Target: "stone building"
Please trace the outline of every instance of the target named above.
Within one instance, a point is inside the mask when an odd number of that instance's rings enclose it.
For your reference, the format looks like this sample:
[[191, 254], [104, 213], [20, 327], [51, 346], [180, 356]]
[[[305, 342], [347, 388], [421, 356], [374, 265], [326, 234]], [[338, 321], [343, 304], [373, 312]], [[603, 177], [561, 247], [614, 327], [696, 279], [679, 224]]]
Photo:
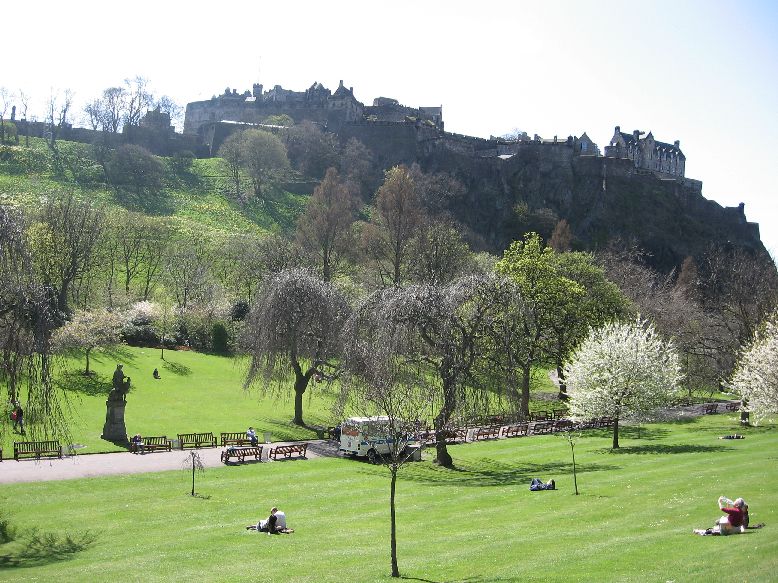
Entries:
[[265, 92], [263, 85], [255, 83], [250, 91], [239, 93], [234, 89], [227, 88], [224, 93], [209, 100], [189, 103], [186, 107], [184, 133], [198, 136], [213, 150], [217, 144], [208, 144], [208, 135], [214, 135], [214, 125], [223, 122], [235, 122], [254, 125], [261, 124], [269, 116], [286, 114], [296, 122], [311, 121], [334, 133], [340, 133], [345, 125], [370, 121], [405, 123], [409, 120], [418, 121], [443, 129], [442, 107], [412, 108], [403, 106], [392, 98], [377, 98], [373, 106], [366, 106], [354, 97], [353, 87], [346, 87], [341, 80], [334, 93], [316, 81], [307, 90], [299, 92], [285, 89], [278, 85]]
[[654, 139], [652, 132], [642, 137], [646, 133], [635, 129], [631, 134], [621, 132], [620, 126], [616, 126], [614, 134], [609, 146], [605, 146], [605, 157], [618, 158], [626, 158], [632, 160], [636, 168], [647, 170], [664, 176], [681, 178], [685, 176], [685, 157], [680, 148], [680, 143], [677, 139], [673, 144], [658, 141]]

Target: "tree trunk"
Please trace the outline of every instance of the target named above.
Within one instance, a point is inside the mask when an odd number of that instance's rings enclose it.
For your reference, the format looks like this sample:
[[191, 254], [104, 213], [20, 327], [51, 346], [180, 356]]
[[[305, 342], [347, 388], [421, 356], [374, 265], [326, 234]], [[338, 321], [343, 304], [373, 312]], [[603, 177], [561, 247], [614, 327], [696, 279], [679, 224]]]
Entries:
[[390, 515], [391, 527], [390, 536], [392, 577], [399, 577], [400, 575], [398, 567], [396, 537], [396, 516], [395, 499], [397, 474], [398, 468], [393, 465], [391, 469], [390, 496]]
[[294, 389], [295, 393], [294, 414], [293, 423], [299, 426], [304, 426], [303, 415], [303, 396], [307, 388], [310, 378], [310, 371], [307, 373], [303, 373], [299, 363], [293, 362], [293, 368], [295, 375], [295, 380]]
[[525, 418], [529, 417], [530, 384], [531, 376], [531, 366], [523, 366], [522, 371], [521, 413]]
[[576, 466], [574, 450], [574, 444], [571, 440], [570, 445], [571, 443], [571, 448], [573, 467], [574, 483], [575, 491], [575, 495], [579, 495], [578, 489], [577, 486], [577, 479]]
[[615, 449], [619, 448], [619, 421], [618, 417], [615, 417], [613, 435], [612, 448]]
[[566, 380], [564, 376], [564, 369], [563, 364], [561, 359], [557, 359], [557, 373], [559, 389], [560, 393], [567, 394], [567, 389]]
[[444, 403], [440, 411], [434, 420], [434, 426], [436, 434], [436, 463], [447, 468], [453, 468], [453, 460], [448, 451], [446, 437], [444, 430], [449, 420], [453, 414], [456, 408], [456, 399], [454, 383], [453, 379], [443, 379]]
[[90, 353], [91, 349], [87, 348], [85, 351], [86, 360], [85, 375], [89, 375], [90, 373]]

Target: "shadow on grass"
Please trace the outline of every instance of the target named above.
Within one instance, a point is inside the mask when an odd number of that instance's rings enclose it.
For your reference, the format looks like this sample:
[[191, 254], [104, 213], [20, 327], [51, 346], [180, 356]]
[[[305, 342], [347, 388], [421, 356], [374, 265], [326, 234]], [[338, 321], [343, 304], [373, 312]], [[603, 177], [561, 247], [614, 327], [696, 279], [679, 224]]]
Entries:
[[67, 533], [62, 534], [48, 533], [42, 533], [35, 529], [17, 541], [14, 546], [19, 547], [10, 552], [0, 552], [0, 568], [30, 568], [69, 559], [73, 557], [78, 553], [87, 549], [97, 540], [97, 534], [89, 531], [72, 535]]
[[621, 447], [617, 449], [600, 449], [596, 453], [621, 454], [657, 455], [674, 454], [697, 453], [708, 453], [728, 451], [732, 450], [733, 448], [720, 445], [696, 445], [690, 444], [658, 445], [649, 445]]
[[[619, 437], [634, 439], [649, 440], [655, 440], [664, 438], [669, 435], [670, 431], [667, 429], [661, 427], [651, 426], [627, 426], [619, 426]], [[605, 437], [612, 437], [613, 433], [612, 428], [604, 431], [600, 436]]]
[[178, 376], [189, 376], [191, 373], [191, 368], [185, 365], [164, 360], [162, 366], [165, 371]]
[[87, 376], [81, 371], [70, 371], [64, 372], [56, 382], [63, 388], [67, 390], [80, 393], [91, 396], [107, 396], [111, 390], [112, 386], [111, 380], [93, 372]]
[[[403, 479], [437, 485], [484, 486], [528, 485], [533, 477], [553, 477], [572, 473], [572, 463], [543, 463], [539, 464], [525, 463], [511, 464], [488, 458], [458, 463], [454, 469], [449, 469], [433, 464], [408, 464], [403, 471]], [[578, 474], [619, 469], [620, 466], [608, 464], [583, 464], [578, 463], [575, 468]], [[382, 470], [375, 466], [365, 466], [361, 471], [372, 473]]]

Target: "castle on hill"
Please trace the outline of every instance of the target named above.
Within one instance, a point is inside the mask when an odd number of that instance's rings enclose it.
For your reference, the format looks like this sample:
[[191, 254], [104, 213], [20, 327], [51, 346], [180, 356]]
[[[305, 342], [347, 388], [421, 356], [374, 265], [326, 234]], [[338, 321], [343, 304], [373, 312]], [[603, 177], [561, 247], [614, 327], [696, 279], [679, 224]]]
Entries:
[[[183, 134], [197, 139], [214, 156], [223, 140], [231, 133], [246, 127], [261, 127], [274, 131], [264, 123], [270, 116], [287, 115], [296, 123], [310, 121], [339, 136], [344, 142], [351, 137], [359, 139], [387, 164], [413, 161], [433, 148], [441, 149], [476, 157], [509, 159], [525, 149], [534, 147], [563, 148], [572, 156], [601, 156], [599, 147], [584, 133], [580, 136], [542, 138], [536, 134], [531, 138], [525, 133], [510, 138], [492, 137], [486, 139], [446, 132], [441, 107], [411, 107], [403, 105], [393, 98], [376, 97], [371, 105], [365, 105], [355, 97], [353, 87], [347, 87], [341, 79], [334, 93], [317, 81], [304, 91], [289, 90], [277, 85], [267, 91], [262, 84], [254, 83], [251, 90], [228, 89], [211, 99], [187, 104]], [[653, 173], [661, 178], [681, 179], [685, 178], [685, 159], [677, 140], [673, 145], [655, 140], [651, 132], [643, 138], [643, 132], [623, 133], [617, 125], [614, 136], [605, 150], [605, 158], [631, 159], [636, 169]]]

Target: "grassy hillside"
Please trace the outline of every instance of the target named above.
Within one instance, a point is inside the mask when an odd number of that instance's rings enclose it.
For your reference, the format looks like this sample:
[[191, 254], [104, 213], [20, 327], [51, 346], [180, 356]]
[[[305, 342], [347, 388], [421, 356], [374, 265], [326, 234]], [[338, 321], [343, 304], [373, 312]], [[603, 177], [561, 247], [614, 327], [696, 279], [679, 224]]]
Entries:
[[36, 208], [47, 194], [74, 191], [83, 197], [103, 203], [109, 208], [121, 208], [157, 216], [168, 216], [181, 231], [264, 232], [276, 230], [287, 231], [293, 229], [297, 216], [304, 210], [307, 197], [278, 189], [270, 193], [265, 201], [236, 201], [231, 194], [231, 186], [219, 159], [195, 160], [191, 168], [184, 171], [174, 171], [169, 161], [163, 158], [166, 165], [163, 189], [156, 193], [140, 195], [126, 191], [118, 191], [94, 179], [97, 174], [93, 169], [95, 162], [89, 159], [89, 145], [61, 141], [59, 146], [66, 161], [64, 172], [56, 173], [49, 153], [42, 139], [33, 138], [29, 149], [22, 146], [4, 146], [0, 158], [0, 204], [11, 204], [30, 209]]
[[[738, 430], [736, 415], [716, 415], [680, 423], [647, 426], [640, 434], [626, 432], [621, 451], [611, 452], [607, 432], [590, 432], [576, 447], [580, 496], [573, 495], [570, 449], [565, 440], [554, 436], [493, 441], [451, 447], [457, 470], [444, 470], [425, 460], [402, 469], [397, 493], [400, 573], [413, 580], [446, 582], [611, 581], [773, 581], [778, 564], [778, 471], [775, 461], [778, 437], [775, 426], [745, 429], [746, 440], [724, 442], [716, 437]], [[5, 511], [0, 552], [4, 581], [56, 579], [60, 581], [207, 581], [368, 582], [389, 581], [388, 473], [384, 468], [344, 459], [319, 459], [211, 469], [197, 476], [197, 497], [188, 496], [192, 473], [182, 472], [0, 486], [0, 505]], [[715, 501], [721, 495], [744, 497], [751, 505], [752, 522], [766, 522], [768, 527], [732, 537], [699, 537], [691, 529], [711, 524], [720, 514]], [[295, 534], [275, 537], [245, 531], [244, 526], [266, 516], [272, 504], [285, 510]], [[556, 478], [558, 491], [529, 492], [531, 477]]]

